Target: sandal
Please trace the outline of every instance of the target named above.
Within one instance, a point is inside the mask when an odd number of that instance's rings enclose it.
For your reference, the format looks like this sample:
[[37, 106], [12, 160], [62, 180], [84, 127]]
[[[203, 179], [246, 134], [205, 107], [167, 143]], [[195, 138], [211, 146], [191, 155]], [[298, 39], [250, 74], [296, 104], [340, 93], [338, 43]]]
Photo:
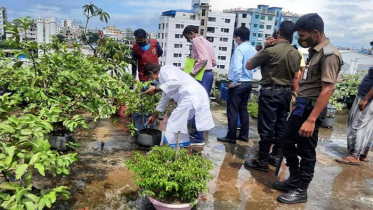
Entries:
[[360, 158], [360, 161], [364, 162], [368, 162], [367, 157], [366, 155], [360, 155], [359, 160]]
[[338, 162], [342, 164], [353, 165], [359, 165], [359, 160], [351, 156], [348, 156], [344, 158], [340, 158], [334, 159]]

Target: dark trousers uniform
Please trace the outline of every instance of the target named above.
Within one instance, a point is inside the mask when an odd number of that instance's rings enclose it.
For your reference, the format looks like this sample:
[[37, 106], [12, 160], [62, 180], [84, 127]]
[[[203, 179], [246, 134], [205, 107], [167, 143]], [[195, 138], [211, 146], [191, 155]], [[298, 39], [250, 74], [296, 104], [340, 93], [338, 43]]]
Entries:
[[[326, 107], [319, 116], [315, 124], [315, 129], [312, 137], [303, 137], [299, 136], [299, 131], [302, 125], [308, 118], [312, 111], [314, 107], [315, 101], [305, 98], [301, 101], [297, 97], [297, 100], [295, 108], [290, 116], [286, 125], [285, 131], [281, 141], [283, 151], [286, 158], [287, 164], [290, 170], [300, 170], [301, 183], [301, 187], [307, 189], [307, 188], [313, 177], [316, 160], [316, 151], [315, 149], [317, 145], [318, 139], [319, 128], [323, 121], [325, 117], [326, 113]], [[299, 161], [298, 156], [302, 159]]]
[[259, 100], [258, 125], [258, 131], [260, 136], [259, 147], [261, 153], [269, 153], [271, 145], [275, 143], [278, 148], [280, 146], [279, 142], [284, 132], [287, 119], [290, 108], [290, 105], [292, 94], [291, 88], [289, 86], [269, 85], [263, 85], [260, 91]]
[[249, 116], [247, 108], [248, 104], [248, 100], [249, 100], [252, 87], [252, 82], [238, 82], [242, 84], [228, 90], [227, 106], [228, 126], [228, 132], [226, 137], [230, 139], [236, 139], [237, 126], [238, 116], [240, 117], [241, 125], [239, 137], [248, 138], [249, 128]]

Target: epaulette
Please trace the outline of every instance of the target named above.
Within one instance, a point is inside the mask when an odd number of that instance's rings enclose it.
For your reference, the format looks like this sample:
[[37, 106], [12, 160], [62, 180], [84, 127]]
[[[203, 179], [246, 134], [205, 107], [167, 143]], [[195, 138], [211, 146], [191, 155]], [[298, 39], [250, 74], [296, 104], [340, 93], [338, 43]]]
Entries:
[[326, 56], [333, 55], [334, 53], [334, 49], [333, 45], [331, 45], [330, 43], [328, 44], [327, 45], [323, 47], [323, 52], [324, 56]]

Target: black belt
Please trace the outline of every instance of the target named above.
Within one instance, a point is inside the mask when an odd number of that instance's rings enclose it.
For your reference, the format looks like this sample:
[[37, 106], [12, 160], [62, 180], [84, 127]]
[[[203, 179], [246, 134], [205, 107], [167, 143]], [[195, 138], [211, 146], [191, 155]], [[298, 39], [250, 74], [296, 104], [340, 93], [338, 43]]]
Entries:
[[265, 85], [261, 85], [262, 88], [268, 90], [273, 90], [271, 89], [278, 90], [291, 90], [291, 86], [287, 85], [270, 84], [267, 85], [267, 84]]
[[209, 70], [205, 70], [205, 72], [212, 72], [212, 70], [210, 68]]

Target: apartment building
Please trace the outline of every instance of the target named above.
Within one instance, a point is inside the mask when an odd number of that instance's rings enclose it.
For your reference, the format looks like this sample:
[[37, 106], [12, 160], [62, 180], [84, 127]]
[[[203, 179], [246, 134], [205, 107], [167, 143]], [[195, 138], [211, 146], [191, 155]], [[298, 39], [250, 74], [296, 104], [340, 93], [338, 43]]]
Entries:
[[0, 7], [0, 40], [5, 34], [5, 25], [7, 21], [7, 11], [5, 7]]

